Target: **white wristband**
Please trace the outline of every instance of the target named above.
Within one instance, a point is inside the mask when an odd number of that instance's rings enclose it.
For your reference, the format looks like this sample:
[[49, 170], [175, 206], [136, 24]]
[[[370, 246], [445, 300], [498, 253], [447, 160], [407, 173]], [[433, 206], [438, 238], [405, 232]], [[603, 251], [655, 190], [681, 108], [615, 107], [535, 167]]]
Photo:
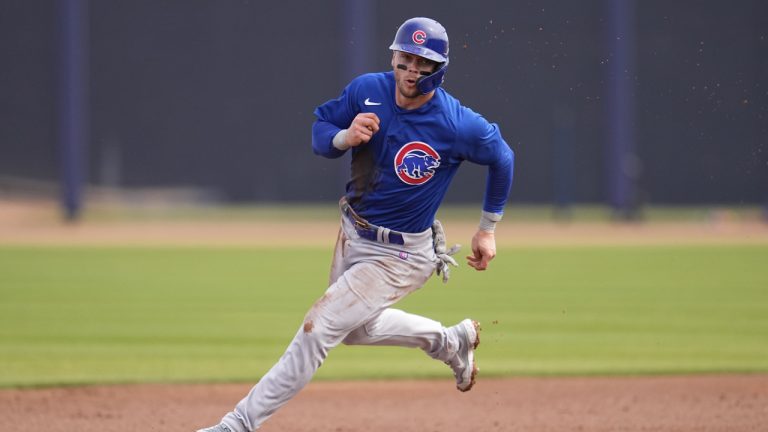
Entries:
[[501, 214], [494, 213], [483, 211], [481, 217], [479, 227], [480, 230], [492, 233], [494, 232], [496, 224], [501, 220], [503, 215]]
[[332, 141], [333, 146], [337, 149], [341, 151], [347, 150], [350, 146], [346, 142], [345, 138], [347, 133], [347, 129], [342, 129], [335, 135]]

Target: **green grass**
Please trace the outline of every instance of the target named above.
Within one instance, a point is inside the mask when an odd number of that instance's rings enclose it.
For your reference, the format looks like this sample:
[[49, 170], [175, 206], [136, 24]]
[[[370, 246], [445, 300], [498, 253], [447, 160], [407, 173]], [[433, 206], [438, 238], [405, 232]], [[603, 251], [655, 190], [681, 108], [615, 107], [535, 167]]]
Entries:
[[[153, 205], [139, 206], [92, 204], [83, 217], [89, 222], [103, 222], [124, 221], [139, 222], [144, 221], [155, 222], [159, 220], [174, 221], [251, 221], [258, 220], [292, 222], [302, 222], [309, 220], [334, 222], [338, 220], [338, 207], [334, 204], [278, 203], [272, 204], [206, 205], [157, 202]], [[645, 222], [695, 222], [725, 220], [758, 220], [763, 217], [765, 209], [757, 206], [657, 206], [644, 206], [638, 217]], [[576, 222], [607, 222], [613, 220], [612, 211], [607, 205], [581, 205], [560, 209], [545, 205], [515, 205], [505, 210], [505, 221], [537, 221], [568, 220]], [[479, 203], [470, 204], [452, 204], [441, 207], [437, 217], [443, 220], [467, 220], [476, 221], [479, 217]]]
[[[170, 248], [22, 247], [0, 246], [0, 386], [20, 386], [111, 382], [254, 381], [276, 361], [301, 323], [305, 311], [325, 289], [330, 258], [329, 249]], [[479, 273], [462, 266], [446, 286], [434, 279], [423, 289], [398, 304], [400, 308], [451, 324], [469, 315], [483, 322], [482, 344], [478, 356], [483, 376], [573, 374], [622, 374], [768, 371], [768, 246], [569, 247], [501, 250], [490, 272]], [[449, 369], [418, 351], [399, 348], [341, 346], [333, 351], [316, 378], [329, 379], [450, 377]]]

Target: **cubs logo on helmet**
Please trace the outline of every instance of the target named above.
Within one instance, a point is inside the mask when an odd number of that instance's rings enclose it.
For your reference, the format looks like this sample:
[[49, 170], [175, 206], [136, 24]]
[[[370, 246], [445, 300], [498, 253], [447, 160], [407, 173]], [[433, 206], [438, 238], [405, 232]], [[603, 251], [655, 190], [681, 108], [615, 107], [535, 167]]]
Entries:
[[396, 174], [400, 180], [409, 185], [420, 185], [430, 180], [434, 176], [435, 170], [440, 166], [440, 155], [430, 146], [424, 142], [414, 141], [408, 143], [401, 147], [395, 156], [394, 163], [394, 167]]
[[426, 41], [427, 35], [423, 30], [417, 30], [413, 33], [412, 38], [413, 42], [417, 44], [422, 45]]

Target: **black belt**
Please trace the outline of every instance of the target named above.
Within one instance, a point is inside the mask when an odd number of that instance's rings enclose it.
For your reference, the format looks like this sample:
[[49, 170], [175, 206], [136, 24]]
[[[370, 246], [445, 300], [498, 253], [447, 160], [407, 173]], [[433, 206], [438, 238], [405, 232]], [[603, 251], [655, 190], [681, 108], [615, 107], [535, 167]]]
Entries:
[[353, 224], [356, 232], [360, 237], [372, 241], [389, 244], [405, 245], [404, 239], [402, 234], [370, 223], [358, 215], [347, 202], [346, 197], [342, 197], [340, 201], [340, 207], [343, 214], [348, 217]]

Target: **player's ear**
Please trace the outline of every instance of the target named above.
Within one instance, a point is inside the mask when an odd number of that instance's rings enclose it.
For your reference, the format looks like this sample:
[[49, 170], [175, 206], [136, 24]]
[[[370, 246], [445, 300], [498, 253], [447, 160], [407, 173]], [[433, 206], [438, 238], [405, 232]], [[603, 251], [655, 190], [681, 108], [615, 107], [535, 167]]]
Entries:
[[395, 51], [393, 51], [391, 62], [391, 65], [394, 70], [396, 66], [396, 60], [397, 52]]

